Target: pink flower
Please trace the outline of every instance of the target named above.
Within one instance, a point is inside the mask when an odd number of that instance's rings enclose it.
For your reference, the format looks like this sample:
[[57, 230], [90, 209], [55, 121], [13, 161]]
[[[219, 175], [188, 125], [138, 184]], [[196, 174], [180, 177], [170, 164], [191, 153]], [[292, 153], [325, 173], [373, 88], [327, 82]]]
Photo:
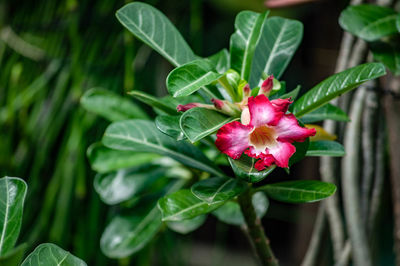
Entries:
[[290, 99], [278, 99], [270, 101], [263, 93], [257, 96], [248, 98], [248, 105], [242, 110], [241, 122], [235, 121], [224, 125], [217, 133], [217, 139], [215, 143], [219, 150], [234, 159], [238, 159], [244, 153], [249, 156], [260, 160], [255, 163], [255, 168], [260, 171], [273, 164], [284, 168], [288, 167], [289, 158], [295, 153], [296, 149], [292, 144], [294, 142], [302, 142], [308, 137], [315, 135], [316, 129], [309, 129], [299, 126], [297, 120], [293, 114], [285, 114], [288, 108], [291, 103]]

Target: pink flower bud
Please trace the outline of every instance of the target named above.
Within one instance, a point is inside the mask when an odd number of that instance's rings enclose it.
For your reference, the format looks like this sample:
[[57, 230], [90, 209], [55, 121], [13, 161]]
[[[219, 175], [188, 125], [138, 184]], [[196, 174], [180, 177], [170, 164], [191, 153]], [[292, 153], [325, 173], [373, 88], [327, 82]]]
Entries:
[[259, 95], [264, 94], [266, 96], [268, 96], [273, 87], [273, 79], [274, 79], [273, 75], [270, 75], [262, 84], [259, 93]]
[[202, 104], [194, 103], [187, 103], [189, 104], [182, 105], [178, 105], [176, 109], [177, 109], [178, 112], [184, 112], [190, 109], [196, 107], [198, 107]]

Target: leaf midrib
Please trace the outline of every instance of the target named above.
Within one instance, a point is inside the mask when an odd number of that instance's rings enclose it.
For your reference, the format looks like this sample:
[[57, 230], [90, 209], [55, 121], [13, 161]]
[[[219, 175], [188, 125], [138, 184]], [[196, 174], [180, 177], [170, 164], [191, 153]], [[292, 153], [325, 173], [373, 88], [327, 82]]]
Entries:
[[368, 32], [371, 28], [380, 24], [383, 23], [387, 22], [393, 19], [396, 21], [397, 17], [397, 14], [392, 14], [394, 15], [390, 15], [383, 18], [381, 18], [377, 20], [370, 23], [361, 29], [360, 33], [358, 34], [361, 36], [365, 34], [365, 32]]

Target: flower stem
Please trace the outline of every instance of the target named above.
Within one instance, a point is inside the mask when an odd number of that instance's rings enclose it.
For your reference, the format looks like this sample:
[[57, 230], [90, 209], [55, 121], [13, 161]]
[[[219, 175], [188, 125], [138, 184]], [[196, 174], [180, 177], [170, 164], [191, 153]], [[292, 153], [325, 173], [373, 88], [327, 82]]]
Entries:
[[261, 221], [256, 215], [254, 207], [252, 203], [252, 194], [250, 189], [247, 189], [243, 194], [238, 197], [239, 204], [247, 226], [246, 230], [252, 243], [252, 245], [256, 252], [263, 266], [277, 266], [279, 265], [278, 261], [274, 255], [270, 245], [269, 239], [266, 237]]

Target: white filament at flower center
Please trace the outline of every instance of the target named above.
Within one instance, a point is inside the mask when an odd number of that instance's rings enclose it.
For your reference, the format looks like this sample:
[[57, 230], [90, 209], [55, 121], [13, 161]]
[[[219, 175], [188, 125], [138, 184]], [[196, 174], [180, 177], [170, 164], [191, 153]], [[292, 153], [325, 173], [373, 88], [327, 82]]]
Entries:
[[256, 153], [258, 154], [265, 151], [266, 148], [275, 146], [277, 142], [276, 137], [277, 139], [277, 135], [275, 129], [271, 127], [265, 126], [260, 126], [256, 128], [251, 132], [249, 137], [250, 143], [255, 149]]

